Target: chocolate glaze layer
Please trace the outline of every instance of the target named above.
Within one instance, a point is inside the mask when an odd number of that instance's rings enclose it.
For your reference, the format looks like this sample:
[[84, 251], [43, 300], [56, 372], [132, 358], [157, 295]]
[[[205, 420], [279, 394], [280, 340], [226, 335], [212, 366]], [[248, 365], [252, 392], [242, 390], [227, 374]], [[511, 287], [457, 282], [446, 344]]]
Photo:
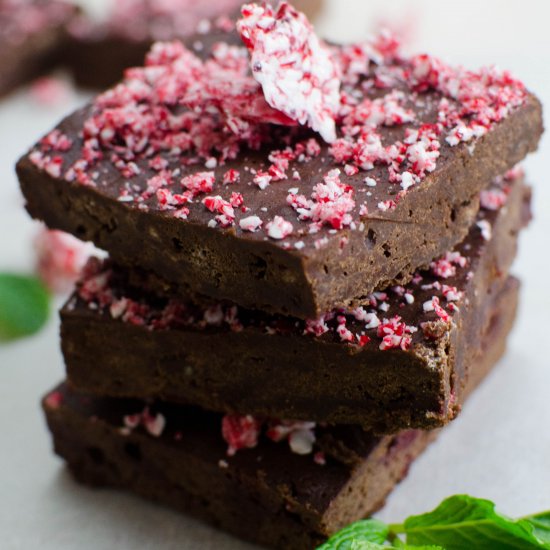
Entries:
[[[454, 418], [463, 399], [462, 390], [474, 365], [477, 339], [483, 333], [492, 297], [502, 286], [516, 252], [517, 234], [530, 218], [530, 189], [520, 181], [510, 184], [506, 206], [497, 211], [480, 210], [478, 220], [492, 228], [492, 237], [486, 241], [477, 225], [457, 250], [467, 263], [446, 280], [428, 271], [403, 289], [387, 289], [387, 301], [377, 300], [377, 308], [366, 304], [366, 310], [375, 313], [381, 323], [398, 315], [412, 330], [410, 347], [381, 350], [382, 338], [352, 314], [338, 314], [326, 322], [328, 330], [319, 336], [304, 334], [307, 324], [295, 319], [224, 306], [219, 310], [232, 322], [206, 322], [212, 312], [207, 305], [158, 297], [143, 290], [151, 284], [147, 274], [106, 265], [99, 274], [110, 278], [99, 298], [84, 299], [84, 286], [71, 297], [61, 312], [62, 345], [69, 381], [78, 389], [102, 395], [162, 398], [166, 400], [196, 404], [207, 409], [264, 415], [274, 418], [306, 418], [320, 422], [358, 424], [381, 433], [393, 433], [406, 428], [435, 428]], [[450, 320], [441, 320], [435, 312], [424, 309], [436, 295]], [[346, 318], [346, 328], [356, 339], [353, 343], [343, 341], [337, 327], [341, 316]], [[441, 289], [442, 282], [463, 296], [458, 302], [447, 302]], [[112, 313], [121, 305], [130, 313], [133, 308], [119, 301], [128, 298], [140, 317]], [[371, 339], [362, 346], [358, 343], [362, 335]], [[405, 293], [412, 295], [414, 303], [407, 303]], [[177, 311], [176, 319], [168, 320]]]
[[[411, 463], [438, 432], [407, 431], [395, 436], [375, 437], [352, 425], [317, 429], [316, 449], [325, 452], [326, 462], [324, 466], [314, 462], [312, 455], [300, 456], [292, 453], [286, 445], [262, 439], [255, 449], [242, 450], [232, 457], [227, 457], [220, 431], [220, 416], [188, 407], [158, 403], [150, 409], [165, 415], [166, 427], [160, 438], [154, 438], [140, 428], [122, 434], [123, 415], [143, 411], [144, 402], [99, 398], [75, 392], [65, 385], [57, 389], [62, 398], [45, 399], [43, 404], [48, 424], [53, 435], [55, 452], [66, 460], [77, 480], [88, 485], [119, 487], [193, 515], [240, 537], [266, 546], [288, 550], [313, 549], [324, 539], [352, 521], [368, 516], [382, 506], [387, 495], [406, 474]], [[502, 292], [493, 298], [487, 332], [477, 343], [475, 373], [467, 386], [471, 391], [501, 356], [515, 313], [518, 285], [517, 280], [509, 279]]]

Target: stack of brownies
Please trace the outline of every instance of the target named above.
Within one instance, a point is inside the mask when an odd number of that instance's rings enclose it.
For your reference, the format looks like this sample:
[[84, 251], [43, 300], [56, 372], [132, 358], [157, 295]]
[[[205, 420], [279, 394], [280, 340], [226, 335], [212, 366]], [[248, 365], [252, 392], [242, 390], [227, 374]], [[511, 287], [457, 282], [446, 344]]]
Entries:
[[110, 252], [108, 261], [91, 260], [61, 314], [62, 345], [68, 378], [42, 401], [56, 449], [81, 483], [122, 487], [204, 519], [243, 538], [277, 548], [311, 548], [342, 527], [375, 511], [437, 432], [457, 415], [465, 399], [500, 357], [515, 316], [519, 282], [509, 275], [519, 231], [530, 219], [530, 190], [516, 164], [537, 147], [542, 130], [540, 103], [518, 80], [493, 68], [474, 71], [451, 67], [428, 55], [405, 57], [391, 36], [349, 46], [329, 46], [317, 38], [305, 17], [284, 2], [277, 8], [246, 5], [229, 44], [207, 34], [196, 38], [193, 52], [176, 42], [154, 44], [142, 67], [129, 69], [122, 82], [61, 122], [19, 162], [17, 169], [29, 214]]

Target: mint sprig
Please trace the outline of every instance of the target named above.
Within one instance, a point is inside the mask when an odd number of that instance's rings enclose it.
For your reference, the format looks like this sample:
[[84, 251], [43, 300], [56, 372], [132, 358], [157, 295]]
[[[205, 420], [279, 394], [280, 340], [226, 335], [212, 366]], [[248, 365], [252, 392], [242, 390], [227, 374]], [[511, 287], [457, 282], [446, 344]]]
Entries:
[[524, 550], [540, 549], [550, 550], [550, 511], [515, 520], [507, 517], [495, 511], [495, 505], [490, 501], [465, 495], [457, 495], [444, 500], [434, 511], [407, 518], [403, 524], [387, 525], [377, 520], [364, 520], [351, 524], [332, 537], [317, 550], [382, 550], [392, 548], [419, 550]]
[[12, 340], [33, 334], [40, 330], [49, 317], [50, 305], [50, 296], [47, 290], [40, 280], [36, 277], [5, 273], [0, 273], [0, 342]]

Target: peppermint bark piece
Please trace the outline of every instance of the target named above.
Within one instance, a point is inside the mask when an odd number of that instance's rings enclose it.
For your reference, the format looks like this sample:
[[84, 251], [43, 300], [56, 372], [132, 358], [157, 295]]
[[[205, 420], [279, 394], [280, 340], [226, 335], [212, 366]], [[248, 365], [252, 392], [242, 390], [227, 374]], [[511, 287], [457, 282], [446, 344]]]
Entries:
[[[313, 429], [315, 440], [309, 454], [296, 454], [284, 440], [277, 442], [263, 431], [252, 448], [242, 448], [231, 456], [227, 456], [227, 443], [222, 440], [221, 416], [188, 407], [158, 403], [147, 408], [144, 402], [103, 398], [78, 393], [63, 384], [43, 400], [43, 407], [53, 437], [55, 452], [66, 460], [77, 481], [95, 487], [109, 486], [128, 490], [196, 517], [249, 541], [275, 548], [310, 549], [349, 523], [371, 514], [383, 505], [385, 499], [398, 482], [406, 475], [410, 465], [437, 433], [411, 430], [394, 436], [376, 437], [352, 425]], [[495, 320], [487, 334], [475, 343], [479, 353], [474, 376], [470, 378], [468, 391], [473, 389], [496, 362], [504, 349], [507, 333], [513, 321], [517, 297], [517, 281], [510, 279], [502, 293], [494, 297], [491, 315]]]
[[476, 360], [476, 340], [486, 329], [490, 296], [500, 290], [516, 252], [517, 234], [530, 218], [530, 191], [519, 178], [509, 182], [502, 177], [482, 195], [483, 207], [473, 228], [460, 246], [432, 263], [429, 270], [418, 272], [411, 283], [371, 294], [362, 306], [352, 311], [334, 310], [314, 320], [306, 321], [249, 310], [225, 303], [198, 304], [148, 292], [152, 278], [137, 270], [129, 271], [106, 264], [91, 264], [88, 274], [62, 310], [62, 344], [69, 382], [79, 389], [101, 395], [141, 397], [193, 403], [208, 409], [265, 415], [274, 418], [305, 418], [320, 422], [358, 424], [381, 433], [392, 433], [409, 427], [429, 429], [443, 425], [455, 416], [463, 399], [462, 389]]
[[[374, 290], [409, 281], [414, 271], [450, 249], [465, 237], [477, 214], [479, 192], [494, 177], [505, 172], [536, 147], [542, 130], [540, 103], [520, 82], [493, 69], [474, 71], [452, 68], [429, 56], [403, 57], [393, 42], [383, 37], [371, 43], [333, 48], [329, 62], [340, 75], [340, 104], [334, 120], [337, 138], [329, 146], [299, 122], [311, 123], [321, 111], [325, 119], [334, 107], [318, 111], [316, 102], [297, 105], [272, 101], [254, 77], [254, 43], [251, 51], [205, 38], [200, 59], [178, 43], [156, 44], [143, 67], [128, 71], [125, 81], [64, 121], [18, 163], [18, 172], [29, 213], [54, 227], [95, 242], [121, 264], [151, 270], [181, 293], [231, 300], [243, 306], [306, 318], [316, 317], [333, 308], [357, 305]], [[264, 8], [276, 37], [287, 18], [299, 20], [303, 33], [314, 32], [285, 2], [277, 11]], [[311, 53], [298, 49], [307, 39], [297, 40], [296, 65], [287, 70], [306, 74]], [[311, 98], [322, 92], [323, 79], [311, 78]], [[314, 58], [327, 62], [327, 45], [322, 43]]]
[[65, 27], [76, 14], [76, 9], [68, 3], [55, 0], [3, 0], [0, 4], [0, 96], [8, 93], [18, 86], [46, 71], [59, 61], [60, 49], [66, 38]]

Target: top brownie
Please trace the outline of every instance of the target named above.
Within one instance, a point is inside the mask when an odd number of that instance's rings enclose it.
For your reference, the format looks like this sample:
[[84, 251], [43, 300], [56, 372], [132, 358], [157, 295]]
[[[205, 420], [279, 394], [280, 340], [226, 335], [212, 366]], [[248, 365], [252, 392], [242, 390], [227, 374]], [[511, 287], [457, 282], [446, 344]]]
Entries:
[[353, 306], [375, 289], [410, 280], [413, 272], [464, 239], [477, 214], [479, 191], [495, 177], [509, 169], [536, 147], [542, 131], [541, 108], [537, 99], [507, 73], [492, 68], [473, 71], [451, 67], [428, 55], [404, 57], [395, 40], [383, 34], [374, 41], [345, 46], [330, 46], [317, 39], [305, 17], [283, 2], [278, 9], [248, 5], [237, 26], [245, 47], [223, 44], [207, 36], [196, 39], [193, 53], [178, 42], [156, 44], [146, 58], [145, 67], [127, 70], [124, 81], [63, 121], [19, 161], [17, 169], [29, 213], [54, 228], [68, 231], [109, 251], [118, 263], [150, 269], [179, 291], [230, 300], [243, 306], [309, 318], [334, 308]]

